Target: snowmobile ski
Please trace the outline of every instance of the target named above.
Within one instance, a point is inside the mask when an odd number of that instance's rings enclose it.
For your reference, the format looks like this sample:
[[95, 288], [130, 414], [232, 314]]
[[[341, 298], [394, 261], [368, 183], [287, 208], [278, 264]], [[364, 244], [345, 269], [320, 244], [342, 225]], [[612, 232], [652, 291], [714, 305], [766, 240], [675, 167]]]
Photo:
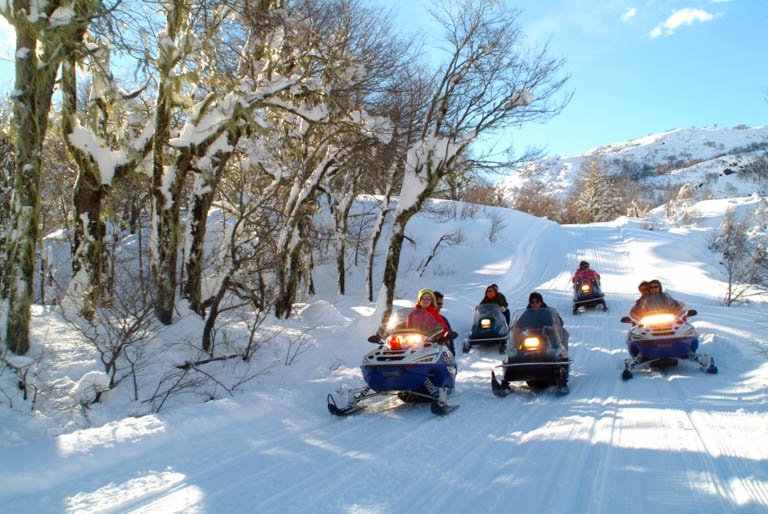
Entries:
[[458, 405], [451, 405], [443, 402], [437, 401], [433, 401], [431, 404], [431, 412], [436, 415], [441, 416], [447, 415], [452, 412], [460, 406]]
[[327, 400], [328, 402], [327, 406], [330, 413], [336, 416], [343, 417], [353, 414], [365, 409], [365, 405], [355, 403], [342, 408], [338, 407], [333, 396], [329, 392]]
[[505, 397], [513, 391], [509, 387], [505, 387], [500, 383], [497, 380], [494, 372], [492, 370], [492, 377], [491, 381], [492, 389], [493, 394], [498, 397], [501, 398]]

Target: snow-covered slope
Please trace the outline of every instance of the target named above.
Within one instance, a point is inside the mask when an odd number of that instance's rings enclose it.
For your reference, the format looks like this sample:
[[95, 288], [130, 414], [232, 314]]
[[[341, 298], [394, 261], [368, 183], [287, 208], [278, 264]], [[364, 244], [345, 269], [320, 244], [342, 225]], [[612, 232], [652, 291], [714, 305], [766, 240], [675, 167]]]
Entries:
[[756, 186], [752, 180], [745, 177], [742, 171], [768, 148], [768, 126], [749, 128], [742, 126], [733, 128], [725, 128], [681, 129], [647, 136], [624, 142], [599, 146], [579, 155], [554, 156], [533, 161], [516, 170], [499, 182], [496, 187], [507, 201], [513, 201], [516, 191], [530, 180], [540, 180], [554, 193], [563, 194], [576, 182], [582, 163], [593, 158], [599, 158], [609, 174], [624, 175], [658, 188], [689, 183], [702, 189], [702, 199], [710, 195], [719, 198], [751, 194]]
[[[768, 365], [765, 355], [768, 311], [763, 303], [727, 308], [721, 304], [724, 288], [721, 271], [706, 246], [727, 205], [743, 210], [756, 207], [757, 199], [743, 198], [702, 203], [700, 224], [683, 228], [625, 218], [610, 223], [564, 227], [514, 211], [488, 208], [468, 217], [418, 216], [407, 232], [419, 245], [406, 247], [398, 289], [399, 303], [410, 305], [419, 287], [430, 286], [446, 293], [445, 313], [462, 338], [469, 332], [473, 309], [488, 283], [497, 282], [513, 307], [523, 307], [530, 291], [540, 291], [549, 305], [559, 310], [571, 335], [571, 393], [563, 398], [524, 387], [502, 400], [491, 395], [490, 372], [501, 363], [495, 349], [478, 348], [458, 358], [457, 388], [449, 400], [461, 407], [444, 418], [434, 417], [426, 406], [385, 400], [350, 418], [337, 419], [326, 412], [326, 394], [362, 385], [358, 363], [371, 345], [365, 341], [373, 306], [363, 299], [362, 287], [345, 298], [334, 295], [331, 265], [317, 273], [318, 296], [301, 307], [298, 319], [268, 322], [272, 331], [303, 333], [309, 344], [290, 366], [273, 364], [286, 347], [268, 346], [259, 351], [256, 365], [271, 363], [270, 371], [253, 379], [244, 393], [166, 410], [160, 414], [132, 417], [129, 407], [104, 424], [45, 437], [35, 414], [0, 406], [0, 504], [2, 512], [330, 512], [334, 513], [465, 512], [765, 512], [768, 508]], [[665, 372], [637, 372], [630, 382], [620, 380], [626, 329], [618, 320], [634, 302], [638, 281], [658, 277], [670, 293], [700, 313], [692, 320], [701, 337], [701, 350], [714, 356], [721, 373], [708, 376], [686, 362]], [[580, 259], [587, 259], [601, 273], [610, 311], [570, 315], [570, 277]], [[54, 310], [40, 308], [33, 317], [37, 344], [63, 343], [66, 333]], [[440, 252], [420, 278], [418, 267], [443, 233], [462, 231], [463, 241]], [[172, 340], [196, 325], [184, 318], [162, 337]], [[106, 398], [87, 415], [104, 420], [115, 398]], [[493, 216], [505, 223], [495, 243], [487, 239]], [[360, 284], [361, 271], [353, 267], [348, 283]], [[81, 356], [61, 353], [74, 370]]]

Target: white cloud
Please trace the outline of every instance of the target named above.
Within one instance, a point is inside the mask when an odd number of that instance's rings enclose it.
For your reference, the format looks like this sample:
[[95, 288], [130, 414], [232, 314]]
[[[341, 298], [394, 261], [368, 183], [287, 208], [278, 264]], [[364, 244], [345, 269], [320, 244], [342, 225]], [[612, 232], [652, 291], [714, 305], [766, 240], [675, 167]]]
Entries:
[[626, 21], [637, 14], [637, 8], [628, 8], [624, 14], [622, 14], [621, 19], [622, 21]]
[[716, 16], [701, 9], [686, 8], [675, 12], [665, 21], [651, 31], [650, 35], [655, 38], [663, 34], [668, 35], [673, 34], [676, 29], [682, 25], [691, 25], [697, 22], [702, 22], [711, 21]]

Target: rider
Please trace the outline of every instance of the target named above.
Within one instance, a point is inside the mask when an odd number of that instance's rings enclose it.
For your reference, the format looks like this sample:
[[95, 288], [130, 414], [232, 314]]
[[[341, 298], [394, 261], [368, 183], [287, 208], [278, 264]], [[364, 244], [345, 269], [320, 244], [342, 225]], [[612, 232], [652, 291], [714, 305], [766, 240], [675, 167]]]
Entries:
[[[452, 330], [449, 322], [444, 315], [440, 314], [443, 305], [444, 299], [444, 295], [440, 292], [434, 289], [435, 305], [435, 311], [440, 315], [447, 326], [447, 328], [450, 332]], [[455, 351], [454, 342], [452, 338], [448, 338], [446, 341], [448, 347], [455, 356]]]
[[650, 285], [648, 281], [643, 281], [637, 286], [641, 296], [637, 299], [634, 305], [630, 311], [630, 316], [635, 319], [640, 319], [641, 317], [642, 307], [644, 300], [650, 293]]
[[655, 278], [654, 280], [649, 281], [650, 294], [647, 301], [651, 303], [651, 299], [657, 299], [662, 304], [664, 308], [671, 310], [676, 314], [681, 314], [685, 309], [682, 303], [674, 299], [668, 294], [663, 292], [661, 282]]
[[[566, 349], [568, 346], [569, 333], [563, 326], [563, 320], [554, 308], [551, 308], [544, 302], [541, 294], [537, 292], [532, 292], [529, 296], [528, 304], [525, 308], [530, 309], [548, 308], [556, 315], [562, 328], [562, 339]], [[525, 310], [518, 319], [517, 317], [516, 326], [516, 330], [520, 330], [517, 325], [524, 325], [530, 323], [532, 319], [534, 319], [535, 314]]]
[[406, 320], [406, 328], [413, 328], [426, 331], [436, 328], [442, 328], [448, 331], [448, 326], [443, 317], [439, 314], [435, 308], [435, 296], [432, 290], [428, 289], [421, 289], [418, 294], [418, 299], [417, 304]]
[[594, 278], [599, 284], [600, 276], [596, 271], [590, 269], [590, 264], [586, 261], [581, 261], [578, 270], [574, 274], [572, 278], [572, 282], [574, 285], [574, 291], [576, 291], [578, 286], [577, 283], [587, 279]]
[[528, 304], [526, 307], [527, 309], [548, 308], [548, 304], [544, 303], [543, 298], [541, 294], [537, 292], [532, 292], [529, 296]]
[[487, 287], [484, 298], [481, 300], [480, 304], [496, 303], [504, 315], [508, 326], [510, 323], [510, 314], [508, 308], [508, 304], [504, 295], [498, 292], [498, 285], [492, 284]]
[[659, 280], [655, 279], [648, 282], [648, 294], [641, 297], [637, 302], [630, 312], [633, 318], [639, 319], [648, 314], [665, 311], [673, 313], [677, 315], [681, 314], [685, 309], [682, 303], [674, 299], [668, 294], [663, 292], [662, 286]]

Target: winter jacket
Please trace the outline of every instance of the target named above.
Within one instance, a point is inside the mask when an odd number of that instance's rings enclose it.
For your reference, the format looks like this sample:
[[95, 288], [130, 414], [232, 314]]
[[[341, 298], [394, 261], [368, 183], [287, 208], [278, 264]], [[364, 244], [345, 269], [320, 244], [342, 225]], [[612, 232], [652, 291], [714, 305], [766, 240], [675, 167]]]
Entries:
[[572, 282], [575, 283], [579, 280], [594, 278], [599, 281], [601, 277], [597, 272], [592, 269], [585, 269], [587, 270], [578, 269], [574, 274], [572, 278]]
[[496, 292], [494, 298], [489, 298], [486, 294], [480, 303], [481, 304], [495, 303], [496, 304], [503, 308], [502, 310], [506, 309], [508, 306], [505, 296], [499, 292]]
[[656, 293], [643, 296], [637, 300], [635, 304], [630, 311], [630, 316], [635, 319], [639, 320], [644, 316], [656, 313], [669, 312], [676, 314], [680, 314], [685, 310], [684, 305], [667, 294], [668, 293]]
[[436, 312], [432, 306], [425, 309], [419, 306], [417, 306], [408, 316], [406, 320], [406, 328], [412, 328], [429, 332], [437, 328], [446, 330], [449, 328], [440, 314]]

